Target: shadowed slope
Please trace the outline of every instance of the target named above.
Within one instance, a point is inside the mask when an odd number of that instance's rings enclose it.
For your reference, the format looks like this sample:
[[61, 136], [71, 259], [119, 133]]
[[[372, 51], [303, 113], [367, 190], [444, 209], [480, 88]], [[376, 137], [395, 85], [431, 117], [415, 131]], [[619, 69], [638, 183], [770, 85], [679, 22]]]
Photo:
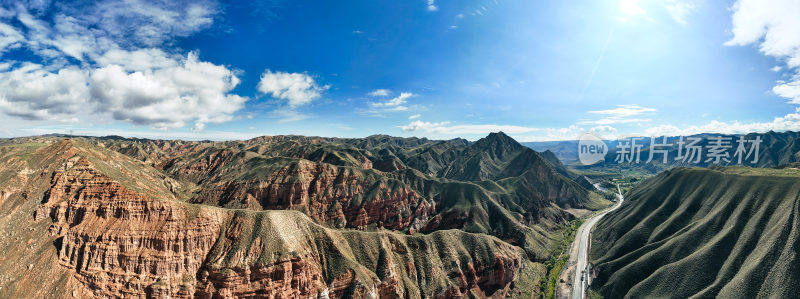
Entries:
[[631, 297], [708, 297], [737, 298], [790, 297], [800, 292], [800, 258], [797, 254], [800, 249], [800, 171], [744, 168], [720, 168], [716, 169], [678, 169], [665, 172], [639, 185], [629, 192], [622, 207], [606, 216], [598, 225], [593, 236], [592, 258], [596, 260], [598, 275], [592, 286], [608, 298]]

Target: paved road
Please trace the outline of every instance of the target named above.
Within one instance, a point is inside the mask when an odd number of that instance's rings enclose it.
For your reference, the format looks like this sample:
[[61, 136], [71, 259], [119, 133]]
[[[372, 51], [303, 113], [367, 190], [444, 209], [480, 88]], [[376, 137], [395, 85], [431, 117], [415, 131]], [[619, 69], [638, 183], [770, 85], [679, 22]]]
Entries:
[[[571, 298], [576, 299], [584, 299], [588, 288], [588, 283], [589, 271], [587, 271], [588, 261], [588, 251], [590, 235], [593, 226], [604, 216], [608, 213], [620, 207], [623, 201], [623, 197], [619, 186], [617, 186], [619, 200], [615, 206], [587, 220], [578, 230], [577, 235], [576, 242], [579, 242], [577, 258], [577, 266], [574, 274], [572, 294]], [[596, 185], [597, 188], [603, 190], [599, 185]]]

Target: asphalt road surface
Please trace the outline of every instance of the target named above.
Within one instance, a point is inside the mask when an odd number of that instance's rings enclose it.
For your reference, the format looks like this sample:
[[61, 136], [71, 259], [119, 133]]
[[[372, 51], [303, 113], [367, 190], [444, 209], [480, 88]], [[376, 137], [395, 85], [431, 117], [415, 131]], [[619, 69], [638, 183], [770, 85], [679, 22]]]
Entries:
[[[577, 266], [574, 274], [572, 295], [571, 298], [576, 299], [584, 299], [588, 289], [588, 284], [589, 272], [587, 268], [588, 266], [588, 250], [591, 231], [594, 225], [604, 216], [608, 213], [620, 207], [623, 201], [623, 197], [619, 186], [617, 186], [619, 200], [615, 206], [589, 219], [579, 228], [577, 241], [579, 244], [577, 258]], [[602, 190], [598, 185], [597, 188]]]

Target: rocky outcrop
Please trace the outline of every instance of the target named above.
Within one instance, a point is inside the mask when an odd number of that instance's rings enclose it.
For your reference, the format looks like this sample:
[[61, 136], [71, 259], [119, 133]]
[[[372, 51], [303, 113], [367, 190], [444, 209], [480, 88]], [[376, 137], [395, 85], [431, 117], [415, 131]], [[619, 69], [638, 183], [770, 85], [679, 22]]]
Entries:
[[139, 297], [156, 294], [180, 294], [186, 280], [191, 280], [201, 266], [206, 255], [216, 241], [220, 225], [219, 214], [204, 209], [196, 215], [190, 215], [192, 211], [178, 203], [165, 200], [154, 200], [125, 187], [94, 169], [85, 157], [75, 156], [53, 175], [52, 186], [47, 193], [44, 204], [36, 212], [37, 220], [48, 216], [54, 221], [50, 232], [59, 237], [60, 248], [58, 254], [62, 265], [75, 270], [76, 278], [99, 295], [119, 297], [124, 296]]
[[[371, 233], [353, 231], [345, 232], [320, 226], [301, 213], [294, 211], [237, 211], [192, 205], [177, 201], [163, 186], [145, 188], [136, 185], [146, 181], [122, 177], [133, 169], [110, 176], [102, 170], [119, 163], [117, 155], [93, 160], [90, 152], [78, 151], [71, 157], [65, 157], [63, 165], [54, 172], [42, 204], [33, 215], [36, 221], [52, 220], [50, 232], [55, 236], [59, 262], [87, 292], [95, 297], [158, 298], [226, 298], [249, 297], [274, 298], [343, 298], [450, 297], [454, 294], [503, 297], [520, 272], [523, 258], [521, 250], [492, 237], [455, 231], [443, 231], [424, 236], [405, 236], [391, 232]], [[353, 222], [367, 223], [375, 210], [361, 208]], [[410, 193], [389, 197], [404, 200], [415, 197], [423, 206], [428, 204]]]
[[272, 172], [246, 180], [224, 180], [202, 191], [193, 201], [199, 203], [215, 204], [221, 206], [276, 210], [293, 209], [302, 211], [320, 223], [326, 223], [335, 227], [364, 229], [370, 226], [400, 230], [413, 229], [412, 223], [425, 223], [430, 215], [434, 214], [436, 207], [432, 201], [423, 198], [410, 188], [395, 180], [388, 180], [384, 178], [372, 177], [360, 170], [339, 167], [325, 163], [319, 163], [303, 160], [298, 160]]

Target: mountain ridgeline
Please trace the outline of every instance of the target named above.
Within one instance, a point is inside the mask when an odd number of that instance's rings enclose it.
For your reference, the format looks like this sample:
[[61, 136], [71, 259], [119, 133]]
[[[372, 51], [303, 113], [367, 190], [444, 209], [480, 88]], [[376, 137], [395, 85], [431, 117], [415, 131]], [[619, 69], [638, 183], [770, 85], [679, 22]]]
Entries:
[[[650, 157], [651, 138], [638, 138], [635, 143], [642, 146], [638, 163], [625, 161], [621, 163], [617, 160], [621, 151], [620, 145], [632, 139], [610, 140], [604, 141], [608, 147], [608, 153], [602, 162], [589, 166], [581, 166], [578, 161], [578, 141], [544, 142], [523, 143], [540, 152], [551, 151], [562, 161], [578, 169], [589, 170], [639, 170], [655, 174], [666, 169], [677, 167], [693, 167], [732, 166], [737, 165], [764, 168], [776, 167], [791, 163], [800, 162], [800, 132], [787, 131], [783, 132], [775, 132], [771, 131], [766, 133], [752, 133], [744, 135], [714, 134], [701, 134], [684, 137], [684, 142], [690, 143], [689, 138], [697, 138], [701, 140], [695, 145], [704, 148], [696, 161], [688, 161], [693, 159], [680, 159], [678, 143], [681, 137], [666, 137], [666, 143], [672, 146], [659, 148], [658, 144], [665, 143], [663, 137], [656, 137], [654, 149], [659, 150], [665, 149], [669, 152], [667, 162], [663, 163], [663, 154], [654, 151], [652, 161], [645, 163]], [[716, 164], [707, 150], [717, 136], [725, 137], [731, 147], [726, 150], [729, 161], [720, 161]], [[758, 137], [761, 141], [758, 152], [753, 151], [748, 159], [743, 159], [739, 165], [738, 157], [733, 157], [738, 145], [737, 140], [742, 137], [750, 142]], [[684, 154], [688, 151], [683, 148], [680, 153]], [[751, 144], [746, 144], [749, 152]]]
[[561, 164], [546, 159], [500, 132], [474, 142], [458, 139], [442, 141], [384, 136], [350, 139], [293, 136], [266, 136], [244, 141], [197, 142], [99, 137], [31, 137], [0, 140], [0, 233], [10, 237], [0, 239], [0, 249], [7, 254], [0, 261], [0, 297], [38, 296], [107, 297], [332, 297], [494, 297], [535, 295], [545, 271], [543, 265], [565, 224], [574, 217], [567, 209], [600, 209], [607, 204]]
[[676, 298], [793, 298], [800, 292], [800, 182], [800, 170], [794, 167], [778, 169], [738, 167], [717, 167], [712, 169], [682, 168], [666, 171], [638, 185], [627, 194], [624, 204], [599, 222], [593, 235], [591, 254], [597, 276], [591, 286], [607, 298], [671, 297]]

